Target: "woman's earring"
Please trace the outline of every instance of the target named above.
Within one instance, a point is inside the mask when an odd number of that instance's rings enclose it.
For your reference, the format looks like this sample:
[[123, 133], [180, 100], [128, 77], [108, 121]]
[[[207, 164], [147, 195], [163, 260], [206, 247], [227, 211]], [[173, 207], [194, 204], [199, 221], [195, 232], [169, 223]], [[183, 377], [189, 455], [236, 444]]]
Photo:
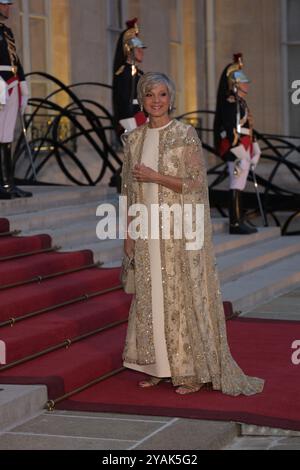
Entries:
[[142, 104], [140, 107], [141, 112], [145, 111], [144, 110], [144, 108]]

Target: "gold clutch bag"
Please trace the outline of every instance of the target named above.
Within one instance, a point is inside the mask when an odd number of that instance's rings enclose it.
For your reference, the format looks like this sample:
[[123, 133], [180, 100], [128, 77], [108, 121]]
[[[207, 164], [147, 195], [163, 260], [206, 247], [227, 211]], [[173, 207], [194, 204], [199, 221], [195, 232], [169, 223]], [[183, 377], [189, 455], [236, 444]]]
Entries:
[[135, 273], [134, 262], [134, 258], [129, 258], [126, 254], [123, 260], [121, 274], [121, 280], [125, 293], [130, 294], [135, 294]]

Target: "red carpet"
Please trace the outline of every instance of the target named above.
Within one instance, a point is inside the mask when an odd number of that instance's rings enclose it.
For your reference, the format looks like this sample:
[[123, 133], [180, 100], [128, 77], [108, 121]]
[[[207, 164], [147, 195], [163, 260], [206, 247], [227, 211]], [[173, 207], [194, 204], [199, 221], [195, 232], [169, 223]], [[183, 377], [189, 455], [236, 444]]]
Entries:
[[291, 361], [291, 345], [294, 340], [300, 337], [300, 323], [290, 322], [257, 321], [244, 319], [227, 322], [231, 350], [238, 363], [248, 374], [260, 377], [267, 380], [263, 394], [247, 397], [242, 396], [234, 398], [223, 395], [219, 392], [207, 390], [185, 397], [180, 397], [175, 394], [171, 384], [165, 383], [156, 388], [145, 390], [137, 388], [137, 383], [143, 375], [129, 371], [124, 372], [73, 397], [58, 407], [62, 409], [137, 414], [231, 421], [295, 430], [300, 431], [300, 402], [299, 398], [300, 384], [300, 366], [293, 365]]
[[7, 219], [1, 219], [0, 217], [0, 233], [8, 232], [9, 230], [9, 223]]
[[[61, 308], [34, 318], [27, 320], [25, 324], [17, 324], [14, 328], [8, 327], [0, 329], [0, 336], [5, 339], [7, 346], [7, 362], [11, 363], [62, 342], [68, 338], [75, 338], [108, 325], [112, 323], [127, 319], [131, 299], [121, 291], [117, 293], [106, 294], [100, 298], [95, 298], [83, 303], [80, 303]], [[48, 355], [42, 359], [48, 371], [48, 363], [52, 358]], [[33, 372], [36, 363], [34, 360], [33, 367]], [[17, 374], [16, 369], [10, 370]]]
[[84, 265], [93, 264], [93, 257], [91, 252], [87, 251], [82, 252], [70, 253], [57, 253], [37, 254], [28, 258], [27, 257], [0, 263], [0, 287], [19, 282], [39, 276], [44, 276], [69, 270], [79, 268]]
[[0, 259], [16, 255], [21, 254], [28, 253], [45, 249], [50, 248], [51, 244], [51, 238], [47, 235], [37, 235], [39, 236], [27, 237], [2, 237], [0, 240]]
[[[58, 399], [66, 393], [71, 392], [106, 374], [122, 367], [122, 353], [126, 331], [126, 325], [131, 299], [120, 290], [99, 295], [100, 291], [119, 286], [119, 269], [102, 269], [89, 267], [93, 262], [92, 252], [87, 251], [72, 253], [38, 253], [42, 249], [51, 247], [51, 238], [46, 235], [31, 237], [0, 237], [0, 323], [43, 309], [52, 310], [16, 323], [13, 327], [0, 325], [0, 339], [6, 342], [8, 367], [0, 367], [0, 384], [47, 384], [49, 399]], [[151, 390], [140, 390], [136, 384], [142, 375], [127, 371], [75, 395], [59, 405], [61, 409], [116, 412], [224, 420], [236, 420], [244, 422], [300, 430], [300, 403], [298, 396], [300, 385], [300, 368], [291, 364], [291, 344], [296, 339], [300, 339], [300, 324], [293, 322], [269, 322], [238, 320], [228, 322], [229, 338], [234, 357], [247, 373], [266, 379], [266, 386], [263, 394], [252, 397], [229, 398], [217, 392], [205, 391], [186, 397], [177, 396], [169, 383]], [[8, 288], [9, 284], [27, 282], [36, 276], [54, 276], [49, 279]], [[30, 256], [3, 261], [1, 257], [13, 256], [30, 252]], [[10, 228], [8, 222], [0, 218], [0, 230], [7, 232]], [[230, 314], [230, 303], [224, 305], [226, 314]], [[71, 306], [60, 304], [76, 300]], [[66, 340], [74, 341], [67, 349]], [[81, 271], [71, 273], [67, 272], [76, 269]], [[22, 364], [13, 364], [22, 359]], [[51, 352], [47, 348], [57, 348]], [[113, 326], [117, 322], [124, 323]], [[98, 330], [105, 327], [105, 331]]]

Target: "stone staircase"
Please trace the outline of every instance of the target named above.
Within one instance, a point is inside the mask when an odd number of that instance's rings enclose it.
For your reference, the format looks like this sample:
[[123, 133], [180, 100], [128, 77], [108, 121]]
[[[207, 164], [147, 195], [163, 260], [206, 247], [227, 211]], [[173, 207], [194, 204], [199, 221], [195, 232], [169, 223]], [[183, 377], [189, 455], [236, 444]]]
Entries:
[[[300, 237], [281, 237], [279, 228], [274, 227], [266, 228], [260, 228], [258, 234], [247, 236], [234, 236], [228, 235], [228, 220], [220, 218], [213, 219], [215, 249], [217, 257], [224, 300], [231, 300], [235, 309], [245, 312], [275, 296], [279, 295], [300, 285]], [[0, 201], [0, 215], [9, 219], [12, 230], [22, 230], [23, 235], [33, 235], [39, 233], [48, 233], [53, 239], [54, 244], [60, 246], [64, 251], [73, 250], [89, 249], [93, 251], [95, 260], [103, 262], [106, 267], [120, 266], [123, 250], [123, 242], [119, 240], [98, 240], [96, 234], [96, 226], [100, 219], [96, 215], [96, 208], [102, 203], [109, 203], [118, 208], [118, 196], [114, 189], [103, 187], [92, 188], [60, 187], [42, 187], [33, 189], [34, 195], [33, 199], [27, 199], [8, 201]]]
[[[235, 310], [241, 310], [245, 313], [256, 306], [300, 285], [300, 237], [280, 237], [280, 229], [272, 227], [260, 229], [258, 234], [247, 236], [228, 236], [228, 220], [216, 217], [213, 221], [215, 246], [224, 300], [231, 300]], [[107, 188], [42, 187], [33, 189], [34, 198], [8, 201], [0, 201], [0, 217], [9, 218], [11, 230], [22, 230], [23, 235], [46, 233], [52, 236], [53, 243], [61, 247], [63, 251], [87, 249], [93, 250], [95, 261], [100, 261], [109, 267], [120, 265], [123, 249], [123, 241], [98, 241], [96, 235], [96, 226], [99, 220], [96, 216], [96, 210], [99, 204], [108, 202], [118, 207], [118, 197], [113, 189]], [[47, 391], [45, 386], [4, 386], [0, 387], [0, 435], [15, 426], [43, 413], [42, 409], [47, 398]], [[232, 425], [235, 436], [236, 434], [236, 425]], [[226, 439], [229, 434], [226, 427]]]

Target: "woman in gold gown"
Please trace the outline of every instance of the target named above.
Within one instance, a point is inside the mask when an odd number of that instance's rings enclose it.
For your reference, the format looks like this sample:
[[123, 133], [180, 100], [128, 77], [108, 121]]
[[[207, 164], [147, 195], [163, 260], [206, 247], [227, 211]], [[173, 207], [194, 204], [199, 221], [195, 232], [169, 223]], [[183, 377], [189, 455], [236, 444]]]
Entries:
[[204, 205], [204, 242], [202, 247], [187, 249], [188, 238], [184, 235], [180, 238], [176, 237], [171, 226], [170, 237], [162, 237], [164, 221], [161, 210], [157, 221], [152, 221], [149, 214], [149, 228], [158, 228], [158, 237], [140, 237], [135, 240], [128, 235], [125, 241], [125, 252], [127, 256], [134, 256], [136, 292], [130, 310], [127, 335], [123, 358], [125, 367], [147, 374], [148, 378], [139, 383], [140, 388], [151, 387], [166, 379], [172, 380], [176, 393], [183, 395], [199, 391], [204, 384], [211, 384], [214, 389], [233, 396], [255, 394], [262, 391], [264, 383], [262, 379], [246, 376], [231, 356], [227, 340], [224, 312], [213, 246], [206, 170], [200, 141], [194, 128], [170, 118], [175, 98], [175, 86], [164, 74], [148, 73], [140, 80], [138, 91], [140, 105], [149, 117], [150, 122], [126, 135], [122, 176], [122, 195], [127, 196], [128, 208], [134, 204], [143, 204], [149, 211], [155, 204], [162, 208], [164, 204], [170, 207], [176, 204], [183, 208], [189, 205], [193, 208], [192, 228], [196, 227], [196, 205]]

